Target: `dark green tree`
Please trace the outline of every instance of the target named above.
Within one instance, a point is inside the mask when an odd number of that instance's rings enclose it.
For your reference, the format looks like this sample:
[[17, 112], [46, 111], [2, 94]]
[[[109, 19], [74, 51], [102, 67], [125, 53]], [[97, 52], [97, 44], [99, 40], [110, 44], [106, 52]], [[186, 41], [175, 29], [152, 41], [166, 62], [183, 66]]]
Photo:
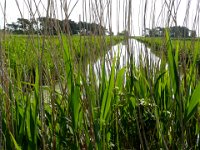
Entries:
[[123, 31], [118, 33], [119, 36], [128, 36], [129, 34], [127, 30], [123, 30]]
[[86, 32], [83, 34], [87, 35], [90, 34], [101, 35], [105, 35], [107, 29], [101, 25], [94, 23], [81, 22], [77, 23], [71, 20], [66, 20], [68, 19], [62, 20], [61, 20], [54, 18], [40, 17], [35, 20], [34, 19], [30, 19], [30, 20], [22, 18], [18, 18], [16, 23], [8, 24], [7, 25], [7, 30], [15, 34], [28, 34], [33, 33], [31, 34], [37, 33], [53, 35], [57, 35], [58, 33], [71, 34], [71, 35], [81, 33], [82, 31]]
[[13, 22], [14, 23], [8, 24], [7, 25], [7, 29], [9, 32], [13, 32], [18, 30], [19, 29], [19, 25]]
[[192, 30], [191, 33], [191, 37], [196, 37], [196, 31]]

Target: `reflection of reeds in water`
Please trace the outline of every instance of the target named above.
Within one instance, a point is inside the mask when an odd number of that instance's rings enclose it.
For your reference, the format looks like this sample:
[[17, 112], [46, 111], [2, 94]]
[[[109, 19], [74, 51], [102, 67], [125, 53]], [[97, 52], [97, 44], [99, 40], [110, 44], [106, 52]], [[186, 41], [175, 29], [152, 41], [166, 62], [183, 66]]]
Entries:
[[[33, 21], [42, 17], [41, 12], [46, 11], [46, 18], [55, 18], [62, 9], [61, 18], [65, 20], [65, 33], [61, 33], [61, 26], [55, 21], [45, 20], [45, 26], [53, 26], [52, 31], [46, 28], [42, 31], [35, 33], [28, 31], [28, 35], [13, 35], [4, 30], [0, 31], [0, 109], [0, 149], [155, 149], [159, 148], [170, 149], [199, 149], [199, 107], [200, 89], [196, 65], [199, 59], [199, 43], [198, 38], [193, 38], [191, 43], [184, 39], [175, 40], [170, 37], [170, 31], [166, 30], [163, 38], [143, 38], [149, 47], [161, 48], [159, 55], [162, 60], [159, 64], [147, 63], [153, 61], [148, 53], [148, 49], [144, 49], [144, 56], [139, 55], [139, 66], [132, 60], [136, 59], [132, 50], [137, 51], [137, 46], [129, 41], [131, 35], [137, 32], [133, 29], [141, 30], [158, 26], [178, 26], [178, 13], [181, 1], [175, 0], [161, 1], [153, 1], [141, 0], [138, 6], [141, 10], [135, 15], [136, 4], [130, 0], [117, 1], [107, 0], [99, 1], [95, 0], [69, 1], [59, 1], [60, 7], [58, 1], [48, 0], [46, 8], [39, 8], [46, 2], [33, 0], [24, 2]], [[123, 26], [124, 31], [123, 44], [125, 53], [124, 66], [119, 67], [118, 53], [110, 53], [108, 58], [108, 48], [122, 40], [120, 36], [105, 36], [100, 27], [94, 29], [100, 34], [76, 35], [71, 35], [69, 22], [70, 16], [78, 5], [82, 2], [80, 21], [93, 22], [106, 26], [109, 32], [115, 29], [118, 33]], [[199, 32], [199, 2], [197, 2], [192, 29]], [[184, 22], [184, 26], [190, 26], [190, 13], [192, 2], [188, 0]], [[4, 7], [5, 2], [0, 2], [2, 11], [1, 15], [5, 16], [4, 21], [6, 23], [6, 10], [10, 7]], [[20, 1], [15, 1], [23, 19], [23, 10], [21, 10]], [[101, 60], [101, 69], [93, 65], [97, 60]], [[158, 3], [162, 3], [159, 13], [156, 7]], [[106, 71], [106, 65], [109, 65], [109, 75]], [[115, 23], [111, 20], [117, 16]], [[143, 24], [138, 26], [136, 20]], [[186, 59], [189, 54], [192, 59]], [[56, 36], [51, 34], [57, 32]], [[183, 68], [178, 67], [180, 63]]]

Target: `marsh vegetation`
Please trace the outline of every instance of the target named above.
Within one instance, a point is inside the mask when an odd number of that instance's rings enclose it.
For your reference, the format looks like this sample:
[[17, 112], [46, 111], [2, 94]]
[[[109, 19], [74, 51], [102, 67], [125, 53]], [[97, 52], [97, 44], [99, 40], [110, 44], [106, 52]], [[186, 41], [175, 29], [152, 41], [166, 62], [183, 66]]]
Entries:
[[[0, 149], [69, 149], [199, 149], [200, 123], [199, 107], [200, 95], [200, 86], [198, 69], [199, 55], [199, 38], [189, 38], [173, 39], [170, 35], [170, 31], [165, 28], [163, 37], [135, 37], [131, 37], [132, 31], [132, 10], [134, 6], [131, 0], [125, 0], [123, 5], [124, 23], [124, 31], [121, 36], [107, 35], [101, 29], [108, 26], [108, 32], [112, 34], [112, 23], [108, 21], [112, 15], [112, 5], [111, 0], [107, 0], [99, 2], [95, 0], [83, 1], [83, 14], [86, 19], [96, 23], [94, 31], [89, 34], [72, 35], [69, 17], [69, 7], [62, 7], [64, 12], [65, 33], [61, 29], [61, 25], [56, 22], [53, 15], [58, 8], [53, 1], [49, 0], [45, 18], [51, 18], [53, 28], [45, 28], [32, 32], [25, 32], [26, 35], [17, 35], [10, 31], [2, 30], [0, 34], [0, 129]], [[165, 2], [168, 11], [175, 10], [175, 0]], [[49, 19], [45, 19], [43, 23], [48, 27]], [[80, 31], [87, 28], [85, 26], [79, 26]], [[144, 6], [148, 5], [147, 0], [143, 0]], [[194, 22], [198, 29], [198, 19]], [[170, 12], [167, 17], [174, 17]], [[34, 14], [30, 8], [29, 14]], [[32, 15], [32, 19], [38, 18]], [[89, 15], [86, 8], [90, 10]], [[144, 19], [146, 14], [144, 8]], [[197, 13], [196, 18], [200, 15]]]

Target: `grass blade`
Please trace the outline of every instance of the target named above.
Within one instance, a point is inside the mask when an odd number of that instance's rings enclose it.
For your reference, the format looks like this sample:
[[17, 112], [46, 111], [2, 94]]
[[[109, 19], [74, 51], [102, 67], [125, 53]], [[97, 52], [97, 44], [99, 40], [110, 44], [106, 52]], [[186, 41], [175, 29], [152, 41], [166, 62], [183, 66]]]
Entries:
[[198, 105], [200, 101], [200, 82], [195, 89], [191, 97], [191, 101], [190, 99], [187, 109], [186, 121], [190, 120], [190, 118], [194, 115], [196, 111], [194, 110], [196, 110]]

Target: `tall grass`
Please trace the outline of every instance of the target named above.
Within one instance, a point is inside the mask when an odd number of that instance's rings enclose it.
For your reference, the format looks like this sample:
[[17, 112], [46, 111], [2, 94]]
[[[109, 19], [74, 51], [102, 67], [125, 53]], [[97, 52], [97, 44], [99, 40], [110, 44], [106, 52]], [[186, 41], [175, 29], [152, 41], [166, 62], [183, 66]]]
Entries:
[[[164, 39], [164, 43], [160, 57], [162, 60], [160, 65], [145, 63], [146, 62], [152, 62], [146, 53], [144, 61], [140, 60], [140, 64], [138, 67], [134, 61], [133, 51], [137, 51], [140, 47], [135, 47], [129, 42], [132, 31], [132, 27], [134, 24], [132, 16], [134, 4], [131, 0], [123, 0], [123, 7], [120, 7], [121, 1], [117, 0], [118, 7], [117, 13], [123, 10], [124, 18], [124, 22], [118, 22], [116, 26], [122, 23], [128, 32], [122, 40], [122, 37], [100, 35], [78, 36], [66, 35], [59, 32], [54, 36], [48, 31], [41, 35], [40, 34], [34, 35], [30, 33], [26, 36], [16, 36], [2, 31], [0, 38], [0, 75], [1, 79], [0, 88], [0, 149], [120, 149], [198, 149], [200, 144], [199, 138], [200, 120], [199, 113], [200, 87], [199, 76], [197, 66], [197, 60], [199, 56], [199, 47], [191, 48], [193, 61], [187, 61], [179, 52], [188, 46], [180, 46], [172, 41], [167, 30]], [[83, 21], [95, 21], [103, 25], [107, 25], [110, 31], [114, 25], [111, 20], [113, 14], [112, 0], [99, 1], [93, 0], [87, 1], [83, 0], [82, 13]], [[126, 46], [126, 54], [127, 58], [126, 67], [118, 68], [120, 54], [116, 53], [111, 60], [107, 59], [106, 54], [112, 45], [116, 44], [124, 39]], [[63, 18], [66, 18], [66, 25], [70, 15], [70, 12], [67, 1], [61, 2], [67, 6], [60, 8], [56, 5], [56, 1], [47, 1], [46, 17], [55, 17], [61, 8], [64, 12]], [[177, 11], [175, 5], [177, 1], [165, 1], [163, 6], [168, 9], [167, 23], [170, 24], [171, 18]], [[144, 5], [144, 27], [146, 27], [145, 18], [148, 15], [147, 10], [148, 0], [142, 1]], [[101, 69], [94, 69], [93, 64], [100, 58]], [[30, 14], [34, 18], [31, 5], [27, 5]], [[106, 64], [109, 64], [110, 74], [106, 72], [107, 68]], [[37, 3], [33, 0], [32, 2], [38, 7]], [[58, 25], [54, 24], [55, 28], [59, 29]], [[39, 9], [36, 14], [40, 15]], [[4, 14], [7, 11], [4, 7]], [[171, 22], [176, 23], [176, 19]], [[154, 43], [159, 47], [159, 43]], [[187, 50], [184, 55], [188, 55]], [[155, 20], [149, 20], [154, 23]], [[2, 6], [4, 2], [0, 2]]]

